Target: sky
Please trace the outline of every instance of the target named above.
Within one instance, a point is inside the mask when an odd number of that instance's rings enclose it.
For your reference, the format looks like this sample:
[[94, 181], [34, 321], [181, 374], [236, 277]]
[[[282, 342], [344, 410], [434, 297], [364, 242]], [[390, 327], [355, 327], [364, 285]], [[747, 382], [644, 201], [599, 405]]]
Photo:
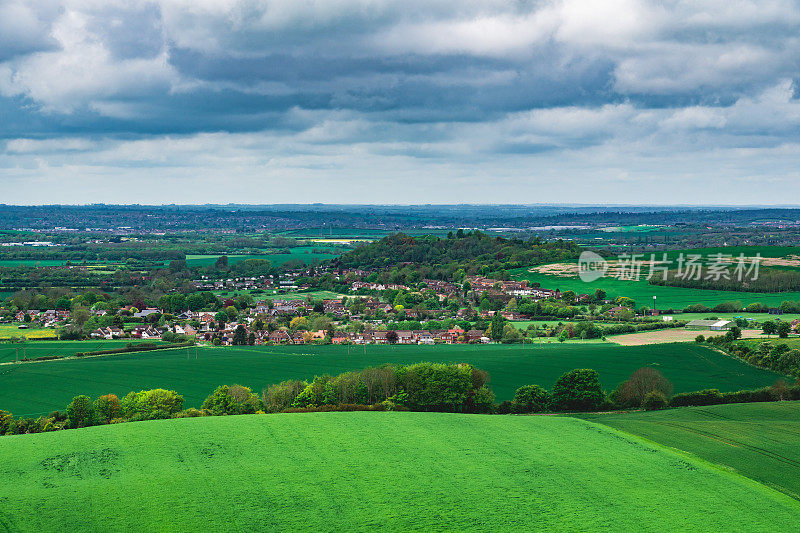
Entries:
[[661, 0], [448, 1], [434, 0], [156, 0], [0, 0], [0, 204], [94, 203], [350, 203], [451, 204], [456, 203], [721, 204], [795, 204], [800, 196], [800, 3], [796, 0]]

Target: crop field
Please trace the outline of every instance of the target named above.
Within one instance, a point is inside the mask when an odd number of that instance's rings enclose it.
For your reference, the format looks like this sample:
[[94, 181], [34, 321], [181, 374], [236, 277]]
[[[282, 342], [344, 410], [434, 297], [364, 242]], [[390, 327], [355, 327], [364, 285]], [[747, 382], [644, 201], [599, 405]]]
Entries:
[[195, 359], [195, 349], [161, 350], [82, 359], [0, 365], [0, 408], [18, 415], [33, 416], [64, 408], [74, 395], [85, 394], [95, 397], [109, 392], [122, 396], [130, 391], [160, 387], [176, 390], [185, 397], [187, 406], [199, 407], [205, 397], [218, 385], [236, 383], [249, 386], [258, 393], [267, 386], [288, 379], [312, 379], [315, 375], [334, 374], [389, 363], [397, 364], [423, 362], [463, 362], [472, 364], [491, 373], [490, 385], [499, 400], [510, 400], [518, 386], [537, 383], [549, 390], [561, 374], [574, 368], [595, 368], [605, 389], [611, 390], [637, 369], [646, 366], [656, 367], [674, 383], [676, 393], [714, 387], [727, 391], [771, 385], [780, 375], [747, 365], [704, 346], [684, 343], [626, 347], [607, 343], [575, 343], [560, 344], [509, 345], [371, 346], [363, 347], [321, 346], [199, 347]]
[[585, 418], [640, 436], [664, 445], [686, 451], [711, 462], [729, 467], [744, 475], [769, 485], [800, 499], [800, 402], [781, 402], [738, 404], [672, 409], [654, 412], [640, 412], [621, 414], [585, 415]]
[[70, 356], [78, 352], [84, 352], [115, 349], [124, 347], [130, 343], [135, 344], [142, 342], [161, 343], [161, 341], [140, 341], [128, 339], [120, 340], [98, 340], [76, 341], [39, 341], [20, 343], [0, 343], [0, 363], [14, 361], [17, 357], [22, 358], [27, 357], [32, 359], [38, 357], [59, 355], [60, 356]]
[[184, 530], [301, 530], [314, 523], [314, 529], [328, 531], [513, 529], [564, 531], [585, 530], [634, 531], [692, 530], [715, 531], [792, 531], [800, 517], [800, 503], [778, 491], [685, 454], [576, 418], [491, 416], [430, 413], [357, 412], [196, 418], [122, 424], [67, 431], [0, 438], [0, 475], [15, 482], [0, 484], [0, 523], [8, 530]]
[[19, 323], [13, 323], [11, 324], [0, 324], [0, 339], [7, 339], [11, 337], [21, 337], [23, 336], [30, 339], [45, 338], [56, 338], [57, 334], [56, 330], [49, 328], [41, 328], [30, 324], [27, 329], [18, 329]]
[[592, 293], [597, 289], [603, 289], [610, 299], [625, 296], [634, 299], [638, 306], [653, 307], [653, 296], [656, 296], [656, 309], [682, 309], [691, 304], [703, 304], [709, 307], [729, 301], [739, 301], [744, 305], [756, 302], [771, 306], [777, 306], [785, 300], [800, 301], [800, 292], [761, 293], [709, 290], [652, 285], [644, 278], [638, 281], [628, 280], [621, 280], [611, 277], [604, 277], [590, 283], [583, 282], [576, 276], [568, 277], [532, 272], [525, 268], [509, 271], [514, 279], [527, 280], [540, 283], [542, 287], [552, 289], [571, 290], [577, 293]]
[[[347, 249], [326, 247], [326, 250], [336, 251], [336, 253], [312, 253], [312, 249], [319, 249], [319, 247], [305, 246], [290, 249], [290, 253], [274, 254], [232, 255], [227, 256], [229, 264], [233, 264], [246, 259], [267, 259], [274, 265], [280, 265], [290, 260], [300, 260], [306, 263], [314, 261], [322, 261], [334, 258], [340, 255]], [[186, 255], [186, 261], [188, 266], [193, 267], [213, 265], [221, 255]]]
[[[710, 336], [722, 334], [717, 331], [706, 331], [690, 330], [678, 328], [647, 331], [609, 336], [608, 335], [607, 340], [614, 343], [629, 346], [637, 345], [660, 344], [678, 342], [693, 342], [698, 335]], [[763, 336], [760, 330], [746, 329], [742, 331], [742, 338], [758, 338]]]

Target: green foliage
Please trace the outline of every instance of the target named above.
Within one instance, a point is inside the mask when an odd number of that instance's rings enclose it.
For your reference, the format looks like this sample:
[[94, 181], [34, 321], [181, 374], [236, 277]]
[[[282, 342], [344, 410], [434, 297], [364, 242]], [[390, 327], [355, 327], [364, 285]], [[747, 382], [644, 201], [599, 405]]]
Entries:
[[665, 398], [669, 398], [673, 390], [673, 384], [663, 376], [660, 371], [651, 367], [644, 367], [635, 371], [627, 380], [620, 384], [614, 393], [614, 400], [619, 406], [628, 408], [633, 407], [644, 407], [644, 403], [650, 393], [657, 392]]
[[515, 393], [514, 398], [511, 403], [511, 412], [518, 413], [529, 413], [545, 411], [549, 409], [552, 399], [550, 393], [546, 390], [537, 385], [526, 385], [518, 389]]
[[72, 402], [66, 407], [67, 417], [66, 428], [81, 428], [91, 426], [96, 424], [94, 408], [91, 399], [87, 396], [81, 395], [73, 398]]
[[170, 418], [181, 410], [183, 407], [184, 398], [175, 391], [162, 389], [154, 389], [128, 393], [121, 402], [121, 407], [123, 414], [127, 419], [134, 420], [140, 420], [161, 419]]
[[207, 411], [213, 415], [230, 415], [251, 414], [264, 408], [258, 396], [252, 392], [250, 388], [239, 385], [224, 385], [217, 388], [210, 396], [206, 398], [202, 405], [202, 409]]
[[108, 394], [98, 397], [95, 401], [93, 405], [98, 422], [103, 423], [107, 423], [112, 420], [121, 417], [122, 413], [122, 410], [120, 402], [117, 396], [113, 394]]
[[604, 396], [597, 371], [590, 369], [575, 369], [562, 375], [555, 383], [552, 393], [552, 405], [554, 409], [564, 411], [590, 411], [595, 410], [604, 402]]
[[649, 411], [663, 409], [669, 405], [669, 402], [665, 394], [658, 390], [654, 390], [647, 393], [642, 402], [641, 405], [644, 409]]

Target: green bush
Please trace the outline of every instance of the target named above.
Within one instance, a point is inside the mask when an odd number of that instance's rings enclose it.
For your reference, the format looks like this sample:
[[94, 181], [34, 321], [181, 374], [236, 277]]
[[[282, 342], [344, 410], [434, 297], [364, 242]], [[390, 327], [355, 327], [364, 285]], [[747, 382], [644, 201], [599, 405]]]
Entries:
[[552, 409], [563, 411], [592, 411], [597, 410], [604, 400], [605, 396], [600, 385], [597, 371], [590, 369], [575, 369], [562, 375], [554, 385], [552, 393]]
[[666, 408], [669, 404], [667, 397], [660, 391], [656, 390], [653, 390], [646, 395], [642, 403], [642, 407], [646, 410], [658, 410]]
[[511, 404], [511, 411], [515, 413], [528, 413], [545, 411], [550, 407], [551, 401], [551, 396], [548, 391], [537, 385], [527, 385], [517, 389]]
[[151, 390], [144, 390], [137, 392], [131, 392], [122, 399], [121, 406], [124, 417], [130, 420], [146, 420], [170, 418], [179, 412], [183, 406], [184, 398], [175, 391], [160, 389], [155, 389]]
[[202, 405], [202, 410], [208, 410], [210, 414], [217, 416], [220, 415], [228, 415], [251, 414], [263, 409], [263, 404], [256, 394], [252, 393], [250, 388], [239, 385], [224, 385], [217, 388], [210, 396], [206, 398]]
[[674, 407], [687, 406], [699, 406], [719, 404], [724, 403], [722, 395], [718, 389], [706, 389], [700, 391], [675, 394], [670, 400], [670, 406]]

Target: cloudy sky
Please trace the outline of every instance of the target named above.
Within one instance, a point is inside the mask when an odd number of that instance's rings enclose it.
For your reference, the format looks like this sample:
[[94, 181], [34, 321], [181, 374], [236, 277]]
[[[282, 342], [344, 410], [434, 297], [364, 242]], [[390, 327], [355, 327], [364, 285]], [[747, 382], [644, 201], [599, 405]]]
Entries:
[[517, 1], [363, 0], [152, 0], [0, 0], [0, 203], [461, 203], [800, 204], [800, 3], [796, 0], [707, 0], [678, 1], [608, 0]]

